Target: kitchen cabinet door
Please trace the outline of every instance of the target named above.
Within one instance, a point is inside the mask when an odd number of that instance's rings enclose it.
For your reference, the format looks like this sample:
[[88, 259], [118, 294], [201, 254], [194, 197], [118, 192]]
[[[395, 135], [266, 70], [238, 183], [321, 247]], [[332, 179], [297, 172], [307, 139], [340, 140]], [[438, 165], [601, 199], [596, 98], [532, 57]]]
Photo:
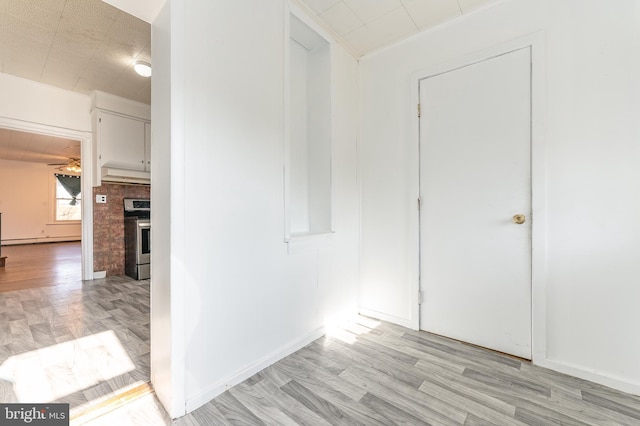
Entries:
[[151, 164], [151, 124], [149, 123], [145, 123], [145, 144], [144, 142], [145, 148], [145, 171], [146, 171], [150, 172]]
[[99, 113], [99, 124], [98, 140], [100, 160], [100, 166], [120, 169], [145, 171], [146, 164], [145, 155], [145, 122], [143, 121], [104, 112]]

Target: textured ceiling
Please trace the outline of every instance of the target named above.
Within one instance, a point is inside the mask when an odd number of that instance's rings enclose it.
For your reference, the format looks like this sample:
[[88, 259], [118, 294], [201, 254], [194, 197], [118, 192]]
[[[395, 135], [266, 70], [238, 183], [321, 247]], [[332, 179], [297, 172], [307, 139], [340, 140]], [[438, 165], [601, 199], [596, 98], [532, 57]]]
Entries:
[[456, 18], [494, 0], [296, 0], [306, 6], [315, 17], [336, 36], [340, 43], [347, 47], [357, 58], [381, 47], [392, 44], [419, 32]]
[[[150, 24], [100, 0], [0, 0], [0, 72], [6, 73], [85, 94], [92, 90], [99, 90], [145, 103], [150, 103], [151, 80], [138, 76], [133, 70], [133, 64], [137, 59], [151, 62]], [[321, 22], [357, 57], [446, 21], [455, 18], [493, 0], [298, 0]], [[147, 0], [146, 5], [150, 15], [157, 12], [159, 0]]]
[[[150, 105], [151, 79], [138, 76], [132, 68], [136, 59], [151, 63], [151, 25], [100, 0], [0, 0], [0, 72], [86, 94], [93, 90], [99, 90]], [[0, 158], [9, 160], [46, 163], [64, 163], [68, 158], [80, 158], [80, 142], [53, 137], [0, 129]]]
[[72, 140], [5, 129], [0, 128], [0, 159], [19, 161], [45, 163], [52, 163], [59, 164], [64, 163], [70, 158], [80, 158], [80, 142]]
[[[150, 24], [100, 0], [0, 0], [0, 72], [87, 94], [92, 90], [99, 90], [150, 105], [151, 79], [140, 77], [132, 69], [136, 59], [151, 63]], [[338, 41], [358, 57], [396, 42], [446, 21], [454, 19], [493, 0], [292, 0], [300, 4], [336, 37]], [[53, 163], [80, 156], [79, 142], [0, 129], [0, 158], [48, 163]], [[155, 16], [162, 0], [138, 1], [131, 11], [142, 18]], [[127, 0], [106, 0], [110, 3], [132, 6]]]
[[150, 104], [151, 79], [141, 77], [134, 72], [133, 65], [137, 59], [151, 63], [151, 35], [150, 24], [128, 14], [100, 0], [0, 0], [0, 72], [87, 94], [92, 90], [99, 90], [141, 102]]

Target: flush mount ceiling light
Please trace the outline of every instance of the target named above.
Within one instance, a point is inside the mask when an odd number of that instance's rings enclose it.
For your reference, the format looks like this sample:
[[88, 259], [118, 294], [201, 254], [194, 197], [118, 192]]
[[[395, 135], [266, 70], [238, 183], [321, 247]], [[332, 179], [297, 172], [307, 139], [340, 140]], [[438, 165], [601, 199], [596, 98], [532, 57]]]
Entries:
[[134, 68], [137, 73], [141, 76], [146, 77], [150, 77], [151, 75], [151, 66], [149, 63], [142, 61], [136, 61], [134, 65]]

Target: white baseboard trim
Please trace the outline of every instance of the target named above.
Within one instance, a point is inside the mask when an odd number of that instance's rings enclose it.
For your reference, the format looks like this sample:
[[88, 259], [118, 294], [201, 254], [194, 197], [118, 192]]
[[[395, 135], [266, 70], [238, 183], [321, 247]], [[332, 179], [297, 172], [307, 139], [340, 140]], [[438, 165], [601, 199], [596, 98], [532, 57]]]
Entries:
[[587, 370], [578, 366], [568, 364], [547, 359], [545, 359], [541, 362], [535, 362], [536, 365], [543, 367], [562, 373], [603, 385], [617, 390], [636, 395], [640, 395], [640, 383], [633, 382], [623, 378], [618, 378], [594, 371]]
[[298, 350], [326, 334], [325, 327], [321, 327], [271, 353], [245, 368], [233, 373], [226, 378], [214, 384], [199, 394], [186, 400], [186, 414], [196, 409], [210, 401], [230, 388], [240, 383], [267, 367]]
[[38, 237], [34, 238], [14, 239], [10, 239], [2, 240], [1, 244], [2, 246], [17, 245], [37, 244], [59, 242], [70, 242], [81, 241], [81, 238], [76, 236], [68, 236], [66, 237]]
[[93, 274], [93, 279], [101, 279], [106, 277], [106, 271], [94, 271]]
[[359, 310], [359, 313], [364, 316], [370, 317], [389, 322], [411, 329], [415, 329], [412, 324], [411, 319], [404, 318], [398, 317], [381, 312], [361, 307]]

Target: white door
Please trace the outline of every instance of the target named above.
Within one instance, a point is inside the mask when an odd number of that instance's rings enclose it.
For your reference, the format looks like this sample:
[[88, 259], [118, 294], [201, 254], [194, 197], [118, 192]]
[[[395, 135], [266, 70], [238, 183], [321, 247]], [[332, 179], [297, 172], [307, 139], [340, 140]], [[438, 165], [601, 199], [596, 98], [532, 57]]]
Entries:
[[[531, 359], [531, 181], [530, 177], [531, 117], [531, 70], [530, 48], [525, 48], [422, 79], [419, 87], [421, 108], [420, 129], [420, 256], [422, 303], [420, 309], [420, 329], [528, 359]], [[525, 215], [525, 223], [514, 223], [515, 215]]]

